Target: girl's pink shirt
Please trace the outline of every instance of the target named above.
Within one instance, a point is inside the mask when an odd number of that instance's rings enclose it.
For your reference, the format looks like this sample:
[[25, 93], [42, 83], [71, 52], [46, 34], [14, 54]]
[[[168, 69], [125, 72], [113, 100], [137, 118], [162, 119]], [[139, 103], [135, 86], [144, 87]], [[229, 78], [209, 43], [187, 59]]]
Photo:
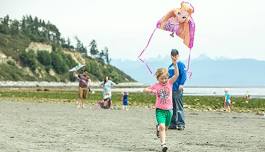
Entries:
[[172, 90], [173, 84], [169, 79], [166, 84], [156, 83], [155, 84], [150, 86], [151, 87], [147, 87], [156, 95], [156, 100], [155, 107], [161, 109], [165, 110], [169, 110], [173, 108], [172, 99]]

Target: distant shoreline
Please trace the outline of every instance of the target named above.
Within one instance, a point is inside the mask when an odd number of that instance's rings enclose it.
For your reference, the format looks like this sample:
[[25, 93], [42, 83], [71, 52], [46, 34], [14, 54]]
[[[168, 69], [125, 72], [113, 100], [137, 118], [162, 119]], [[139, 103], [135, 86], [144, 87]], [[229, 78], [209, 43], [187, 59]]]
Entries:
[[[251, 98], [260, 98], [264, 99], [265, 97], [265, 86], [185, 86], [184, 91], [184, 95], [191, 96], [223, 96], [224, 94], [224, 88], [229, 88], [229, 93], [233, 96], [246, 96], [247, 94], [251, 96]], [[3, 89], [10, 89], [14, 90], [19, 89], [33, 90], [40, 89], [40, 90], [45, 88], [50, 89], [58, 89], [77, 90], [78, 86], [78, 82], [66, 82], [68, 83], [60, 82], [51, 82], [39, 81], [41, 82], [33, 81], [28, 82], [26, 81], [20, 81], [16, 82], [12, 81], [0, 81], [0, 88]], [[131, 92], [141, 92], [144, 88], [148, 86], [141, 83], [133, 82], [129, 83], [120, 83], [113, 87], [112, 91], [115, 92], [122, 92], [126, 90], [126, 91]], [[92, 83], [91, 88], [94, 91], [102, 91], [102, 88], [100, 88], [100, 82], [96, 82]]]
[[204, 85], [197, 85], [199, 86], [193, 85], [188, 85], [184, 87], [187, 88], [265, 88], [265, 85], [256, 86], [252, 85], [254, 86], [250, 85], [246, 85], [238, 86], [240, 85], [230, 86], [220, 86], [222, 85], [218, 86]]
[[[78, 85], [78, 82], [57, 82], [39, 81], [0, 81], [0, 88], [11, 87], [19, 87], [17, 88], [23, 87], [27, 88], [28, 87], [74, 87]], [[263, 85], [185, 85], [185, 88], [265, 88], [265, 84]], [[148, 86], [150, 85], [142, 83], [136, 82], [124, 82], [126, 83], [121, 83], [117, 84], [116, 88], [136, 88], [143, 87], [143, 88]], [[92, 87], [99, 87], [100, 83], [101, 82], [92, 82]]]

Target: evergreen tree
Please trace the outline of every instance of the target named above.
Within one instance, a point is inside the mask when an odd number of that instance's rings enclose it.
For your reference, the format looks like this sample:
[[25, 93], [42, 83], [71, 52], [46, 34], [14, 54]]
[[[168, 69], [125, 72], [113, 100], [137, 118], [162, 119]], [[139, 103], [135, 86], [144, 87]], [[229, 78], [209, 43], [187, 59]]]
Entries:
[[77, 36], [75, 38], [77, 42], [76, 46], [76, 50], [81, 53], [87, 53], [87, 51], [86, 46], [85, 48], [83, 44], [79, 39]]
[[102, 49], [98, 55], [99, 56], [95, 58], [100, 62], [104, 64], [105, 62], [104, 57], [104, 53]]
[[104, 50], [101, 50], [99, 54], [99, 58], [105, 59], [104, 58], [105, 54]]
[[106, 63], [109, 64], [110, 64], [111, 59], [110, 59], [109, 55], [109, 51], [107, 47], [105, 47], [104, 50], [104, 54]]
[[90, 47], [90, 52], [91, 56], [95, 56], [94, 57], [98, 55], [99, 52], [97, 48], [97, 44], [95, 40], [92, 40], [89, 45]]
[[20, 27], [19, 29], [20, 24], [18, 20], [15, 20], [11, 22], [10, 27], [10, 33], [13, 35], [17, 35], [19, 33]]
[[9, 25], [10, 19], [8, 15], [7, 15], [2, 19], [0, 28], [0, 32], [5, 34], [9, 34]]
[[78, 52], [80, 48], [81, 48], [82, 44], [78, 37], [76, 36], [75, 35], [76, 44], [76, 48], [75, 48]]
[[65, 43], [65, 46], [63, 47], [70, 49], [74, 49], [74, 46], [71, 45], [71, 41], [69, 37], [68, 37]]

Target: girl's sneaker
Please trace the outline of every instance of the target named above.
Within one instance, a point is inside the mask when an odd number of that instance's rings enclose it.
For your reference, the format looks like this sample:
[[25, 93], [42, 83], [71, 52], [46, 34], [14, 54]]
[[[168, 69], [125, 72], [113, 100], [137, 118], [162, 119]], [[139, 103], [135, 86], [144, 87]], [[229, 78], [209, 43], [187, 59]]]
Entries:
[[162, 149], [162, 152], [167, 152], [168, 148], [166, 145], [167, 144], [163, 144], [161, 145]]

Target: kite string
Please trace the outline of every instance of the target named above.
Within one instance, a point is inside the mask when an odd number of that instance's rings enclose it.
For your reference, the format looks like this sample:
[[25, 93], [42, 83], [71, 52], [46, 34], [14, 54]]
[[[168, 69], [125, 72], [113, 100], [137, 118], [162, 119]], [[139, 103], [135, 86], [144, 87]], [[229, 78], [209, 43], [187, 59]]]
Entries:
[[[155, 28], [150, 36], [148, 41], [145, 47], [141, 52], [138, 57], [139, 60], [146, 65], [147, 68], [151, 75], [153, 73], [150, 67], [144, 59], [141, 59], [141, 57], [149, 45], [154, 34], [157, 28]], [[191, 51], [191, 48], [189, 51], [189, 55], [187, 63], [187, 73], [189, 77], [190, 80], [192, 76], [192, 71], [190, 69]]]
[[191, 52], [191, 48], [189, 51], [189, 55], [187, 63], [187, 73], [189, 77], [190, 80], [192, 76], [192, 71], [190, 69], [190, 64]]
[[151, 69], [148, 65], [143, 59], [139, 58], [140, 61], [145, 64], [150, 73], [152, 74], [152, 70]]
[[142, 55], [145, 51], [149, 45], [152, 38], [157, 28], [155, 28], [152, 33], [151, 36], [150, 36], [148, 41], [145, 47], [141, 52], [138, 57], [139, 60], [144, 63], [151, 74], [152, 74], [152, 71], [148, 64], [142, 59], [141, 58]]

